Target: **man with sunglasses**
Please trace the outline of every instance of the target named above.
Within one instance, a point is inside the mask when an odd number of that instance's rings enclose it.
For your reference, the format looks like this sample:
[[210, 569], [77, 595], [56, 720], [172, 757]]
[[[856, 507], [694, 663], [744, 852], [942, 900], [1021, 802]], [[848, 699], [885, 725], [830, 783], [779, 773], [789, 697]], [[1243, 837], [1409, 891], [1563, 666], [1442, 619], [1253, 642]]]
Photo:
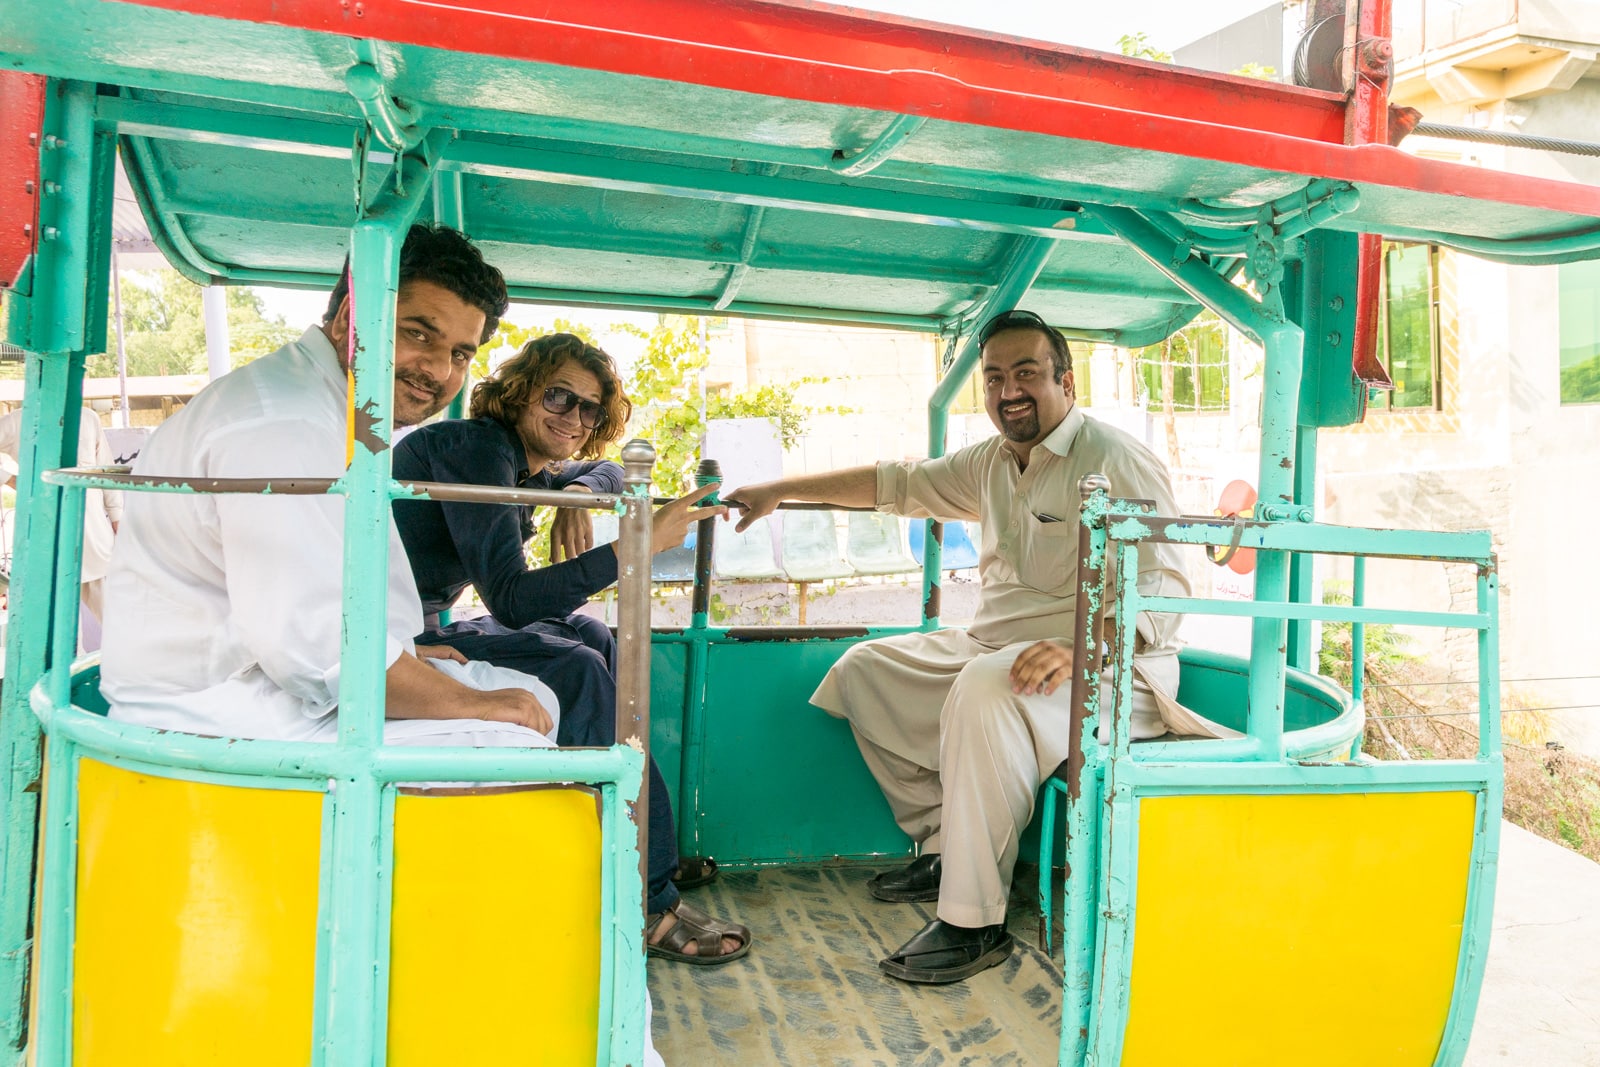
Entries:
[[[914, 983], [954, 983], [1004, 961], [1014, 947], [1004, 921], [1019, 838], [1032, 817], [1037, 788], [1068, 756], [1070, 678], [1077, 652], [1072, 639], [1077, 587], [1079, 479], [1090, 472], [1108, 476], [1114, 496], [1153, 500], [1161, 514], [1176, 514], [1167, 472], [1144, 444], [1076, 409], [1070, 350], [1061, 334], [1031, 312], [1011, 311], [989, 320], [979, 333], [985, 407], [1000, 435], [937, 459], [879, 464], [743, 487], [723, 496], [742, 513], [740, 530], [786, 501], [822, 502], [982, 525], [979, 606], [969, 628], [901, 635], [854, 645], [836, 664], [810, 699], [829, 713], [846, 720], [898, 823], [919, 846], [919, 857], [906, 867], [874, 877], [869, 889], [878, 900], [938, 902], [937, 918], [879, 965], [886, 974]], [[1178, 682], [1176, 615], [1139, 616], [1133, 736], [1212, 731], [1171, 699]], [[1138, 584], [1144, 594], [1186, 595], [1190, 589], [1174, 545], [1141, 545]]]
[[[609, 745], [615, 741], [615, 644], [606, 624], [576, 612], [589, 597], [616, 582], [619, 564], [613, 545], [593, 546], [588, 510], [558, 509], [552, 565], [530, 569], [526, 554], [535, 508], [519, 505], [396, 500], [394, 514], [429, 621], [418, 647], [450, 647], [467, 657], [534, 675], [553, 689], [563, 709], [556, 739], [565, 746]], [[623, 490], [621, 466], [598, 458], [624, 434], [631, 407], [609, 355], [572, 334], [558, 333], [534, 339], [473, 391], [470, 419], [441, 421], [415, 430], [395, 447], [394, 474], [401, 481], [457, 482], [491, 486], [614, 493]], [[648, 767], [650, 838], [647, 862], [648, 950], [652, 956], [700, 964], [729, 962], [748, 953], [752, 935], [744, 926], [715, 919], [679, 898], [679, 886], [702, 884], [694, 877], [673, 882], [680, 864], [672, 808], [664, 780], [652, 758]], [[724, 508], [693, 507], [716, 487], [708, 486], [657, 509], [652, 526], [653, 552], [681, 544], [691, 523], [726, 513]], [[469, 584], [475, 588], [490, 614], [440, 627], [438, 613], [452, 605]], [[706, 880], [715, 867], [705, 860], [688, 860], [682, 867]]]

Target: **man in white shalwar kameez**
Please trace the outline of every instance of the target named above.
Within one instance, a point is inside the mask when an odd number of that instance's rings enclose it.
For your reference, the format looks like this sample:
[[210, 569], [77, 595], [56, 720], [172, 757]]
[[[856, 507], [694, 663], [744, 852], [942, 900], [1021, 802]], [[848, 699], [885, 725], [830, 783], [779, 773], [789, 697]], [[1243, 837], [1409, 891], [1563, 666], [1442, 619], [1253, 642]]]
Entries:
[[[1063, 337], [1030, 312], [1007, 312], [980, 330], [985, 404], [1001, 435], [935, 460], [885, 463], [749, 486], [724, 495], [725, 502], [744, 511], [740, 530], [787, 500], [830, 503], [981, 525], [979, 606], [970, 627], [883, 638], [853, 646], [824, 678], [811, 702], [849, 722], [865, 761], [883, 790], [899, 826], [919, 844], [919, 857], [906, 868], [877, 876], [870, 887], [879, 900], [938, 901], [937, 918], [879, 966], [907, 982], [956, 982], [1004, 960], [1013, 947], [1004, 919], [1019, 837], [1032, 817], [1036, 790], [1068, 756], [1080, 477], [1104, 473], [1114, 496], [1153, 500], [1159, 513], [1176, 514], [1168, 474], [1146, 446], [1120, 430], [1088, 418], [1075, 406], [1070, 352]], [[1179, 616], [1142, 614], [1137, 621], [1133, 737], [1148, 738], [1168, 733], [1218, 735], [1222, 729], [1177, 705]], [[1138, 586], [1145, 595], [1187, 595], [1190, 589], [1175, 545], [1140, 545]]]
[[[131, 493], [109, 573], [101, 685], [113, 719], [211, 736], [332, 742], [336, 738], [342, 604], [344, 500], [337, 495], [182, 495]], [[347, 376], [351, 308], [346, 277], [334, 291], [328, 323], [308, 328], [301, 338], [216, 380], [160, 427], [140, 453], [135, 472], [197, 478], [339, 478], [346, 468]], [[553, 748], [558, 707], [551, 690], [531, 676], [466, 659], [446, 646], [416, 647], [413, 638], [424, 630], [420, 599], [401, 540], [390, 518], [386, 637], [386, 743]], [[461, 234], [444, 227], [413, 226], [402, 248], [396, 311], [394, 425], [412, 426], [441, 411], [459, 391], [476, 351], [493, 333], [508, 305], [504, 279]], [[650, 1038], [651, 1007], [646, 993], [644, 1013], [646, 1067], [662, 1065]]]
[[[287, 496], [131, 493], [109, 571], [101, 682], [113, 718], [171, 730], [241, 738], [332, 741], [336, 736], [343, 579], [344, 501], [339, 495]], [[194, 478], [340, 477], [346, 468], [347, 352], [351, 326], [347, 281], [340, 281], [338, 315], [287, 345], [216, 380], [154, 433], [136, 461], [135, 472]], [[440, 411], [462, 386], [468, 366], [508, 305], [503, 278], [461, 234], [414, 226], [402, 252], [396, 318], [394, 424], [413, 425]], [[423, 630], [421, 607], [402, 544], [390, 522], [386, 640], [387, 740], [429, 744], [548, 746], [553, 720], [548, 691], [530, 683], [483, 691], [419, 660], [413, 638]]]

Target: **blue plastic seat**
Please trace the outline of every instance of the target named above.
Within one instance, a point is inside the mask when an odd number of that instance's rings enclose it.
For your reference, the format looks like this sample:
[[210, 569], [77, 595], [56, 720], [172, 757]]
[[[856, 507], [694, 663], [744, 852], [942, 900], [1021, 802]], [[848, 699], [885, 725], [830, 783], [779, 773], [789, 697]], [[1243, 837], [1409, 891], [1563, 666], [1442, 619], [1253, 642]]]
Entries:
[[[976, 548], [977, 524], [963, 521], [945, 524], [941, 562], [941, 569], [947, 571], [977, 567], [978, 553]], [[913, 519], [908, 522], [908, 540], [911, 554], [918, 567], [923, 564], [927, 519]]]

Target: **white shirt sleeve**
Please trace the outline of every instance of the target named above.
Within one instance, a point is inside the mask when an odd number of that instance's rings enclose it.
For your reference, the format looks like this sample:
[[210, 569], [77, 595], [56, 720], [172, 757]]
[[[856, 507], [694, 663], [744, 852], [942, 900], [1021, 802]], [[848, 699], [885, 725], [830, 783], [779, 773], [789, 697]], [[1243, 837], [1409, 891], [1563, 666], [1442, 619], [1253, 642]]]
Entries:
[[[331, 711], [337, 702], [342, 621], [344, 502], [338, 495], [279, 496], [219, 495], [216, 509], [229, 603], [229, 624], [264, 674], [280, 688], [305, 702], [307, 716], [317, 717]], [[264, 467], [288, 475], [326, 476], [325, 434], [296, 421], [276, 420], [238, 429], [214, 440], [205, 466], [218, 478]], [[406, 648], [386, 624], [385, 667], [391, 666]]]

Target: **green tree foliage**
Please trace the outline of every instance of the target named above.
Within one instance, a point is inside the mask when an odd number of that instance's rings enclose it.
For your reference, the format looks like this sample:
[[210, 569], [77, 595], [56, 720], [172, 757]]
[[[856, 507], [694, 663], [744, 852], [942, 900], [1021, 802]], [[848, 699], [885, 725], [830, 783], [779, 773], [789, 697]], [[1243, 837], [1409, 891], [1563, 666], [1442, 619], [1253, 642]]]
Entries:
[[[594, 345], [599, 332], [631, 334], [644, 340], [646, 345], [626, 377], [625, 388], [635, 407], [628, 431], [619, 441], [615, 453], [626, 440], [637, 437], [651, 441], [658, 452], [653, 481], [657, 495], [679, 495], [691, 486], [700, 456], [700, 444], [708, 420], [752, 417], [769, 418], [776, 423], [782, 447], [789, 448], [802, 436], [811, 415], [843, 411], [835, 407], [812, 407], [801, 402], [796, 395], [804, 385], [821, 383], [827, 379], [806, 377], [734, 391], [714, 390], [702, 395], [701, 377], [711, 358], [700, 317], [663, 315], [649, 331], [631, 324], [615, 324], [600, 332], [586, 323], [558, 319], [548, 328], [528, 328], [506, 323], [482, 349], [473, 369], [479, 379], [487, 374], [489, 353], [502, 347], [519, 348], [529, 340], [554, 332], [569, 332]], [[535, 516], [535, 534], [529, 546], [529, 560], [535, 567], [548, 564], [550, 509], [541, 509]]]
[[1125, 34], [1119, 37], [1118, 44], [1122, 55], [1133, 58], [1139, 58], [1168, 63], [1173, 62], [1173, 55], [1150, 44], [1144, 31], [1131, 34]]
[[1278, 76], [1275, 67], [1261, 65], [1250, 61], [1243, 66], [1231, 72], [1236, 75], [1264, 80], [1273, 80]]
[[676, 495], [690, 488], [699, 458], [700, 442], [708, 420], [754, 417], [770, 418], [776, 423], [782, 447], [789, 448], [802, 436], [810, 415], [838, 410], [812, 408], [796, 399], [800, 388], [823, 380], [807, 377], [731, 391], [714, 391], [702, 397], [699, 376], [710, 360], [700, 318], [692, 316], [665, 316], [650, 332], [631, 326], [619, 327], [646, 339], [646, 348], [634, 366], [628, 388], [635, 407], [629, 436], [647, 438], [656, 446], [655, 484], [660, 492]]
[[[1395, 675], [1401, 668], [1419, 663], [1422, 658], [1409, 650], [1409, 639], [1390, 624], [1366, 624], [1364, 631], [1364, 677], [1369, 681], [1383, 682]], [[1318, 655], [1318, 671], [1348, 689], [1352, 680], [1352, 624], [1345, 622], [1329, 622], [1322, 625], [1322, 640]], [[1352, 602], [1351, 583], [1329, 580], [1323, 585], [1323, 603], [1330, 606], [1349, 606]]]
[[1586, 402], [1600, 401], [1600, 356], [1596, 356], [1582, 362], [1563, 367], [1560, 372], [1560, 398], [1563, 403]]
[[[207, 370], [202, 290], [171, 269], [148, 272], [128, 272], [122, 276], [122, 304], [128, 371], [130, 376], [199, 374]], [[293, 340], [301, 331], [266, 313], [260, 297], [250, 288], [234, 286], [225, 290], [232, 366], [240, 366]], [[89, 357], [87, 374], [92, 377], [117, 377], [116, 328], [108, 307], [108, 352]]]

